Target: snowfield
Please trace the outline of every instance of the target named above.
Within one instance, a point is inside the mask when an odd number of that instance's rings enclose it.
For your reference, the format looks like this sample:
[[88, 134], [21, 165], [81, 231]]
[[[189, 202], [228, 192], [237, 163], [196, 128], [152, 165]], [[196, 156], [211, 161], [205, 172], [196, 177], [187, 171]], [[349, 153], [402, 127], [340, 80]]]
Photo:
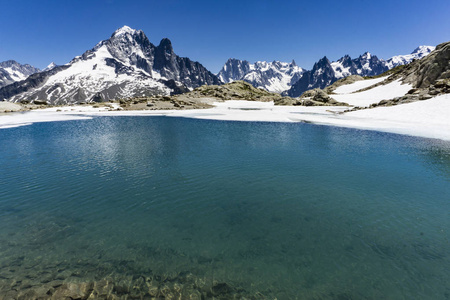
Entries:
[[374, 79], [361, 80], [350, 84], [343, 85], [335, 89], [334, 92], [336, 94], [346, 94], [353, 93], [361, 89], [367, 88], [371, 86], [381, 82], [388, 78], [388, 76], [384, 77], [382, 77]]
[[[394, 81], [388, 84], [379, 86], [373, 88], [362, 92], [354, 93], [351, 91], [356, 91], [360, 89], [360, 86], [364, 86], [365, 81], [359, 81], [342, 87], [342, 89], [335, 89], [342, 94], [335, 95], [331, 95], [332, 98], [338, 101], [347, 103], [352, 106], [367, 107], [371, 104], [380, 102], [382, 100], [387, 100], [403, 96], [413, 87], [409, 84], [403, 84], [399, 81]], [[342, 93], [347, 91], [347, 94]], [[374, 84], [370, 84], [370, 86]]]

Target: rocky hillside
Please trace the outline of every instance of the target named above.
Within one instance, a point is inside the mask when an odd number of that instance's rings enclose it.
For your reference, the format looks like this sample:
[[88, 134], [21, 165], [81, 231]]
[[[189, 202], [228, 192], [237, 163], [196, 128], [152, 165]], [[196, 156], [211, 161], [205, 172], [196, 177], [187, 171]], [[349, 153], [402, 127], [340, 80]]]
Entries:
[[410, 84], [414, 87], [405, 96], [398, 98], [391, 99], [380, 104], [383, 105], [392, 105], [404, 103], [408, 103], [413, 101], [430, 99], [434, 96], [450, 93], [450, 41], [439, 45], [428, 55], [422, 59], [414, 61], [407, 65], [399, 66], [385, 73], [390, 76], [378, 85], [383, 85], [396, 80], [400, 80], [404, 83]]
[[395, 74], [395, 77], [400, 77], [404, 82], [412, 84], [416, 88], [426, 88], [431, 89], [440, 82], [447, 82], [450, 78], [450, 41], [437, 46], [435, 50], [426, 57], [420, 60], [415, 61], [406, 67], [397, 74]]
[[122, 108], [131, 110], [136, 109], [176, 109], [199, 108], [209, 108], [213, 102], [228, 100], [238, 100], [257, 101], [268, 102], [272, 101], [276, 104], [290, 104], [294, 103], [293, 99], [289, 97], [284, 97], [277, 93], [272, 93], [265, 90], [256, 88], [244, 81], [234, 81], [234, 82], [222, 85], [205, 85], [197, 88], [192, 91], [177, 95], [169, 96], [138, 97], [123, 99], [120, 101]]
[[192, 61], [188, 58], [180, 57], [175, 54], [169, 39], [163, 39], [158, 46], [153, 45], [141, 30], [135, 30], [125, 26], [113, 33], [109, 39], [99, 42], [92, 50], [86, 51], [83, 55], [75, 57], [70, 63], [62, 66], [57, 66], [47, 71], [34, 74], [24, 81], [17, 82], [0, 89], [0, 98], [11, 102], [44, 100], [52, 104], [60, 104], [112, 100], [127, 97], [158, 95], [178, 94], [205, 84], [220, 84], [220, 80], [199, 63]]

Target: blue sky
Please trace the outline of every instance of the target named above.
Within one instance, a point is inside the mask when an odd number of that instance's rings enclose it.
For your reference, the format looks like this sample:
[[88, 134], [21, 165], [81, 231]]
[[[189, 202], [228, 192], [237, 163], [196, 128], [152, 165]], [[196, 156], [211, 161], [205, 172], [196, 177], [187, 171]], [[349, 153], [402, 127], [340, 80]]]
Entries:
[[177, 54], [198, 61], [213, 72], [218, 72], [227, 59], [232, 57], [251, 61], [266, 60], [296, 61], [299, 66], [310, 69], [317, 60], [326, 55], [331, 60], [336, 60], [346, 54], [354, 58], [367, 51], [386, 59], [394, 55], [410, 53], [418, 45], [434, 45], [450, 40], [450, 0], [408, 1], [383, 0], [375, 1], [355, 0], [313, 1], [249, 1], [245, 0], [203, 1], [171, 0], [149, 1], [129, 1], [107, 0], [90, 1], [62, 0], [56, 1], [0, 0], [1, 13], [0, 22], [0, 61], [11, 59], [43, 68], [52, 61], [63, 65], [92, 47], [101, 40], [106, 39], [118, 28], [124, 25], [143, 30], [151, 42], [157, 45], [163, 37], [170, 38]]

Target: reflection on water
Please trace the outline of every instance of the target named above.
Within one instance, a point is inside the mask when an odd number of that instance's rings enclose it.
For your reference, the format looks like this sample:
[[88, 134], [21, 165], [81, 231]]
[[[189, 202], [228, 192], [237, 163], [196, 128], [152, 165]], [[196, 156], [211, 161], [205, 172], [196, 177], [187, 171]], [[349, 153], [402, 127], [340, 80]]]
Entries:
[[70, 284], [78, 283], [77, 288], [93, 295], [175, 296], [204, 297], [332, 299], [445, 299], [450, 294], [449, 191], [450, 145], [444, 142], [366, 131], [302, 124], [227, 122], [156, 117], [100, 117], [89, 120], [38, 124], [0, 131], [0, 158], [2, 169], [0, 193], [0, 298], [9, 293], [38, 293], [38, 286], [55, 295], [69, 291]]

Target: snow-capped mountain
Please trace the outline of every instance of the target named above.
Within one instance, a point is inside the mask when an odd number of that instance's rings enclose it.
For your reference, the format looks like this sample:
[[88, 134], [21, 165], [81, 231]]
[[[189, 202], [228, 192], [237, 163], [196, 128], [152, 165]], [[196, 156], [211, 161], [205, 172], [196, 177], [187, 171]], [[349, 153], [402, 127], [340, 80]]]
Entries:
[[238, 80], [243, 80], [250, 83], [254, 86], [272, 92], [282, 93], [290, 88], [292, 84], [299, 80], [304, 71], [303, 69], [296, 65], [295, 60], [290, 63], [275, 61], [271, 62], [259, 61], [252, 64], [245, 60], [229, 59], [225, 64], [218, 74], [219, 79], [226, 83], [232, 82]]
[[416, 59], [420, 59], [427, 55], [434, 50], [435, 50], [436, 47], [432, 46], [426, 46], [422, 45], [415, 49], [411, 54], [394, 56], [386, 61], [386, 65], [387, 65], [389, 69], [393, 68], [400, 65], [404, 65], [409, 63]]
[[220, 84], [220, 80], [199, 63], [177, 56], [174, 52], [170, 40], [164, 38], [157, 47], [148, 40], [143, 31], [124, 26], [114, 32], [110, 38], [100, 42], [91, 50], [86, 51], [83, 55], [75, 57], [72, 61], [65, 65], [55, 67], [47, 71], [31, 75], [27, 80], [10, 85], [0, 89], [0, 98], [15, 102], [23, 100], [46, 100], [50, 103], [57, 104], [97, 101], [103, 101], [136, 96], [159, 94], [165, 95], [182, 92], [206, 84]]
[[0, 88], [9, 84], [26, 79], [30, 75], [35, 73], [40, 72], [40, 70], [28, 64], [21, 64], [13, 60], [7, 60], [9, 61], [0, 62]]

